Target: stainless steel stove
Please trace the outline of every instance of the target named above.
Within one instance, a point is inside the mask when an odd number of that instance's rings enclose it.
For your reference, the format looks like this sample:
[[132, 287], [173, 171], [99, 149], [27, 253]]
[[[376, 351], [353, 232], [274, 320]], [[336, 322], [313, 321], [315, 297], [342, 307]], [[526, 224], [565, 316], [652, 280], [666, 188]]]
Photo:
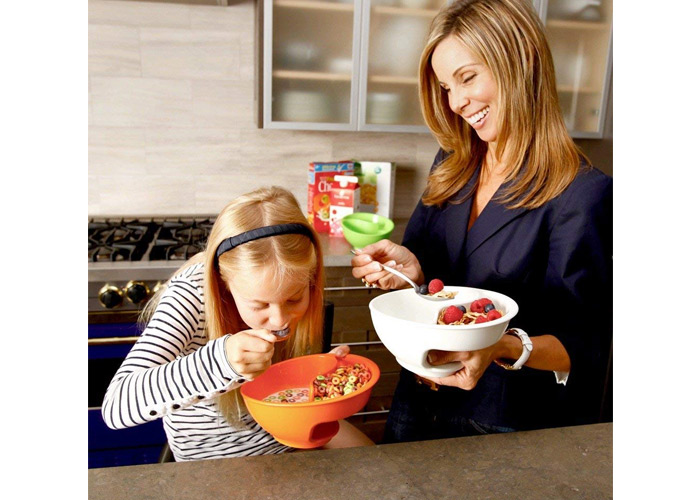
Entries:
[[160, 420], [132, 428], [115, 431], [107, 428], [101, 417], [100, 406], [110, 381], [140, 334], [141, 328], [137, 321], [140, 310], [158, 287], [165, 282], [187, 259], [204, 249], [215, 218], [210, 216], [190, 217], [97, 217], [88, 219], [88, 464], [89, 468], [150, 463], [157, 461], [166, 439]]
[[204, 249], [214, 221], [215, 216], [190, 216], [186, 217], [114, 217], [90, 218], [88, 222], [88, 312], [108, 311], [137, 311], [163, 282], [189, 258]]

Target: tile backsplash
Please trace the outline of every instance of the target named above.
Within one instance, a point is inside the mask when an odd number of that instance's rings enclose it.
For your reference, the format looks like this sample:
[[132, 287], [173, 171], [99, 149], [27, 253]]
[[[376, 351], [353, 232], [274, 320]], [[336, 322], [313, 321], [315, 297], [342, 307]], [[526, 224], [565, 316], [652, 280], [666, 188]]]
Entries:
[[292, 190], [304, 208], [306, 201], [307, 166], [310, 161], [334, 161], [351, 158], [397, 162], [396, 217], [409, 217], [421, 193], [438, 145], [430, 134], [334, 132], [267, 130], [258, 128], [255, 70], [256, 1], [246, 0], [226, 7], [112, 0], [88, 0], [88, 67], [89, 85], [88, 154], [88, 215], [191, 214], [215, 214], [232, 198], [263, 185], [276, 184]]
[[[292, 190], [303, 208], [306, 203], [307, 166], [310, 161], [337, 161], [352, 158], [371, 161], [396, 161], [395, 219], [409, 217], [424, 188], [428, 172], [438, 146], [431, 134], [265, 130], [257, 127], [256, 74], [256, 0], [243, 0], [228, 6], [113, 0], [88, 0], [88, 215], [217, 214], [230, 199], [263, 185], [277, 184]], [[577, 141], [597, 166], [612, 175], [612, 112], [604, 140]]]

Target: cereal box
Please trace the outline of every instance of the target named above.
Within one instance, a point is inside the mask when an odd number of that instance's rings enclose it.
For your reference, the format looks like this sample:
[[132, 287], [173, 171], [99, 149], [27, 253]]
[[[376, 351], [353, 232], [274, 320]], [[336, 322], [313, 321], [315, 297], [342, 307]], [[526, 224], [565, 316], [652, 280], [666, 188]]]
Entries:
[[361, 204], [358, 211], [374, 213], [390, 218], [394, 215], [393, 214], [396, 164], [392, 162], [359, 161], [356, 165], [356, 169], [355, 173], [359, 178], [361, 194]]
[[317, 232], [329, 233], [330, 209], [330, 192], [333, 179], [336, 175], [354, 175], [355, 167], [355, 162], [350, 161], [330, 163], [316, 162], [309, 163], [308, 178], [307, 203], [307, 215], [309, 222]]
[[340, 222], [343, 217], [358, 211], [360, 200], [360, 188], [357, 176], [338, 175], [334, 177], [330, 194], [330, 235], [342, 237], [343, 231]]

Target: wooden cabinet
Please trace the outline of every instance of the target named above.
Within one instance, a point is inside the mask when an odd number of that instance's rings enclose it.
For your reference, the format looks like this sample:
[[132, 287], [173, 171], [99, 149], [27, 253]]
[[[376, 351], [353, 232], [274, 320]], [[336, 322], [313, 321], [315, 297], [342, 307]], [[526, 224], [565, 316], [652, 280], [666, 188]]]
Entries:
[[380, 379], [373, 389], [372, 394], [365, 408], [348, 420], [361, 430], [377, 443], [381, 442], [388, 413], [401, 368], [394, 357], [379, 340], [373, 326], [368, 305], [373, 298], [385, 292], [377, 289], [369, 289], [359, 285], [359, 280], [351, 276], [351, 267], [327, 267], [325, 299], [333, 304], [333, 331], [331, 341], [331, 347], [343, 344], [349, 345], [352, 353], [367, 357], [377, 363], [381, 372]]

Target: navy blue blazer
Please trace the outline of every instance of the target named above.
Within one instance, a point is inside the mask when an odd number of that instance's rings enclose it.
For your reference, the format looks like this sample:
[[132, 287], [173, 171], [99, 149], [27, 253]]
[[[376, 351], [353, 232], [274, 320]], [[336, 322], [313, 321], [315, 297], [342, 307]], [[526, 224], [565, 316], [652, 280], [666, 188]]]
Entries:
[[[600, 412], [604, 381], [612, 336], [612, 179], [597, 169], [582, 166], [576, 178], [562, 194], [537, 209], [508, 209], [493, 200], [488, 203], [471, 228], [467, 230], [473, 198], [465, 197], [478, 178], [479, 170], [453, 199], [465, 199], [462, 203], [427, 207], [419, 202], [408, 224], [403, 244], [415, 254], [424, 270], [426, 282], [437, 277], [447, 284], [489, 289], [508, 295], [519, 304], [519, 312], [511, 321], [510, 326], [522, 328], [531, 336], [550, 334], [561, 340], [571, 359], [571, 372], [566, 386], [556, 383], [554, 373], [526, 368], [519, 371], [507, 371], [492, 363], [473, 391], [447, 391], [447, 396], [461, 398], [461, 413], [481, 422], [518, 429], [539, 428], [597, 421]], [[437, 168], [446, 155], [441, 149], [436, 156], [433, 168]], [[494, 198], [504, 189], [504, 184]]]

